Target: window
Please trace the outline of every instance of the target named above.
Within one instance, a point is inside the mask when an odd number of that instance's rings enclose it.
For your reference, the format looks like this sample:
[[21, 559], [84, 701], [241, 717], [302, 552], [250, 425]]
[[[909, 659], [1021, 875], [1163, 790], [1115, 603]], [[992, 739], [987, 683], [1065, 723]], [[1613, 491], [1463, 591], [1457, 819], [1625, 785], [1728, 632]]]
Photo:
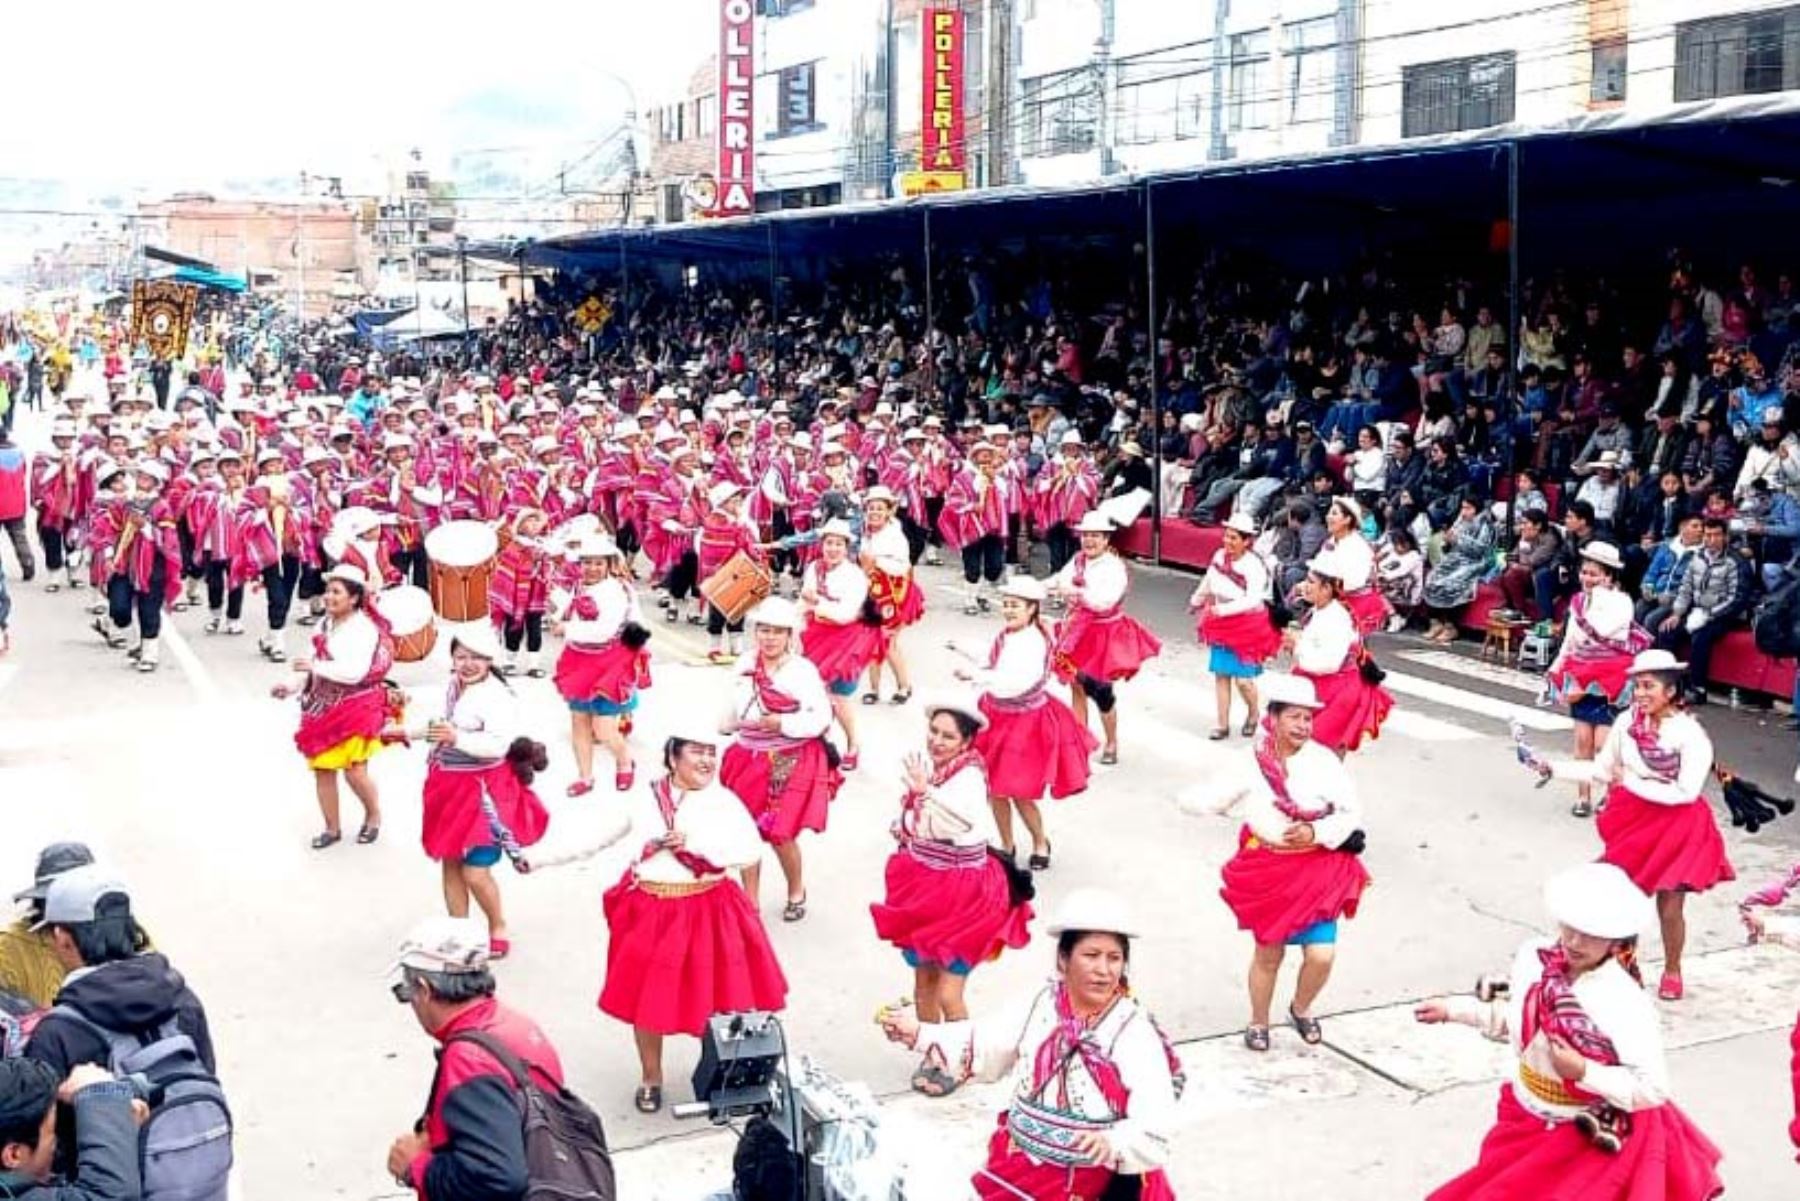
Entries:
[[1266, 30], [1231, 36], [1229, 40], [1228, 129], [1235, 131], [1265, 128], [1271, 124], [1274, 113], [1274, 79], [1269, 54], [1269, 37]]
[[756, 0], [755, 9], [758, 16], [776, 18], [812, 8], [816, 0]]
[[783, 135], [806, 132], [817, 127], [816, 114], [816, 63], [809, 62], [780, 70], [777, 80], [778, 112], [777, 133]]
[[429, 186], [429, 174], [422, 172], [411, 172], [406, 175], [406, 188], [410, 191], [426, 191]]
[[1212, 73], [1208, 69], [1178, 73], [1175, 64], [1124, 60], [1119, 65], [1115, 138], [1121, 145], [1138, 145], [1200, 137], [1207, 135]]
[[1776, 10], [1686, 23], [1676, 26], [1676, 60], [1675, 101], [1689, 101], [1800, 88], [1800, 5]]
[[1515, 54], [1510, 51], [1492, 55], [1409, 66], [1403, 72], [1403, 137], [1414, 137], [1483, 128], [1512, 121], [1514, 114], [1515, 90]]
[[1627, 44], [1623, 37], [1596, 43], [1592, 46], [1591, 63], [1590, 103], [1599, 104], [1624, 101], [1627, 96]]
[[699, 97], [695, 102], [694, 132], [697, 137], [706, 138], [714, 136], [717, 130], [718, 114], [718, 98], [716, 94], [710, 94]]
[[1293, 23], [1284, 27], [1284, 64], [1286, 73], [1285, 124], [1330, 124], [1335, 118], [1338, 53], [1336, 17], [1326, 17]]
[[1095, 148], [1101, 94], [1091, 69], [1081, 69], [1025, 80], [1022, 86], [1022, 153], [1026, 158], [1087, 152]]
[[685, 216], [685, 204], [682, 185], [678, 183], [667, 183], [662, 185], [662, 221], [669, 223], [681, 222]]

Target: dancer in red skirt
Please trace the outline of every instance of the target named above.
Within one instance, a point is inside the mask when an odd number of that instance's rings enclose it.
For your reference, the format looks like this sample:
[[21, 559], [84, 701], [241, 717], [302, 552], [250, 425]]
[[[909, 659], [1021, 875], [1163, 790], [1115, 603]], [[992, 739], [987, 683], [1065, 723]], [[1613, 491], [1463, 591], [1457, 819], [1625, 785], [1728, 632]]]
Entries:
[[1736, 878], [1715, 818], [1702, 790], [1713, 769], [1714, 751], [1708, 735], [1680, 701], [1681, 676], [1687, 666], [1662, 649], [1640, 652], [1629, 667], [1633, 701], [1628, 722], [1614, 724], [1595, 759], [1540, 764], [1540, 773], [1609, 787], [1597, 825], [1605, 848], [1600, 859], [1620, 867], [1640, 889], [1656, 897], [1665, 964], [1657, 995], [1668, 1002], [1683, 997], [1682, 964], [1686, 938], [1685, 903], [1687, 895]]
[[[964, 993], [969, 974], [980, 964], [998, 957], [1005, 947], [1022, 948], [1028, 941], [1032, 910], [1025, 896], [1015, 896], [1011, 874], [991, 851], [995, 831], [987, 802], [988, 788], [975, 738], [987, 721], [977, 703], [948, 700], [929, 706], [926, 753], [908, 755], [905, 765], [906, 789], [894, 833], [900, 845], [887, 862], [884, 901], [870, 906], [877, 935], [898, 948], [914, 973], [913, 1006], [923, 1022], [963, 1022], [969, 1018]], [[912, 1076], [912, 1088], [929, 1096], [946, 1096], [961, 1082], [927, 1058]]]
[[1092, 699], [1100, 712], [1105, 741], [1100, 762], [1114, 765], [1118, 759], [1115, 683], [1134, 677], [1144, 662], [1160, 653], [1161, 643], [1145, 627], [1123, 612], [1130, 581], [1126, 565], [1110, 544], [1115, 525], [1098, 511], [1087, 514], [1076, 527], [1082, 550], [1050, 581], [1049, 591], [1073, 601], [1072, 608], [1058, 630], [1055, 654], [1059, 674], [1071, 685], [1073, 711], [1080, 724], [1086, 729], [1088, 700]]
[[[802, 830], [825, 831], [830, 803], [843, 782], [826, 735], [831, 721], [830, 702], [816, 667], [797, 653], [801, 618], [793, 603], [772, 596], [747, 615], [753, 642], [752, 653], [738, 664], [732, 707], [723, 730], [736, 735], [720, 766], [720, 780], [741, 799], [765, 841], [774, 848], [788, 887], [782, 920], [792, 922], [804, 918], [807, 901], [798, 836]], [[745, 868], [744, 886], [754, 904], [759, 898], [760, 862]]]
[[[1749, 903], [1757, 903], [1753, 894], [1752, 901], [1740, 906], [1740, 913], [1748, 928], [1751, 942], [1766, 942], [1800, 951], [1800, 916], [1763, 914], [1749, 907]], [[1800, 1018], [1797, 1019], [1790, 1041], [1790, 1072], [1792, 1085], [1794, 1117], [1788, 1128], [1790, 1141], [1800, 1150]], [[1779, 904], [1800, 884], [1800, 865], [1790, 870], [1785, 881], [1774, 888], [1778, 896], [1766, 903]]]
[[292, 670], [306, 677], [298, 689], [282, 683], [270, 690], [278, 699], [299, 693], [301, 716], [294, 742], [313, 772], [317, 799], [325, 828], [310, 844], [318, 851], [341, 841], [339, 778], [340, 772], [363, 808], [363, 821], [355, 841], [364, 845], [374, 843], [380, 834], [381, 814], [378, 790], [368, 771], [368, 762], [383, 745], [382, 734], [389, 720], [384, 680], [393, 663], [393, 640], [368, 601], [366, 576], [354, 567], [342, 564], [323, 574], [325, 616], [312, 636], [311, 654], [291, 659]]
[[1002, 851], [1009, 859], [1015, 858], [1013, 817], [1015, 810], [1032, 838], [1028, 867], [1034, 871], [1049, 869], [1052, 849], [1038, 803], [1047, 794], [1056, 800], [1086, 791], [1090, 776], [1089, 758], [1099, 743], [1062, 700], [1048, 690], [1053, 671], [1051, 631], [1039, 615], [1047, 593], [1041, 581], [1018, 574], [1001, 585], [1001, 605], [1005, 626], [990, 646], [980, 668], [957, 668], [955, 676], [981, 687], [980, 707], [987, 723], [975, 740], [986, 765], [991, 805]]
[[[641, 1113], [654, 1113], [662, 1107], [664, 1038], [672, 1033], [700, 1037], [713, 1014], [784, 1008], [788, 986], [756, 910], [730, 872], [754, 865], [762, 852], [756, 827], [737, 798], [716, 782], [718, 734], [690, 722], [666, 742], [662, 755], [666, 774], [631, 793], [616, 824], [595, 851], [629, 837], [641, 850], [603, 900], [609, 935], [605, 981], [597, 1003], [602, 1011], [632, 1026], [642, 1073], [633, 1103]], [[532, 871], [551, 864], [532, 860]]]
[[802, 640], [803, 654], [815, 665], [829, 692], [831, 709], [846, 737], [840, 768], [847, 773], [856, 769], [860, 752], [852, 698], [865, 669], [878, 657], [884, 635], [879, 621], [867, 622], [864, 611], [871, 580], [849, 555], [854, 533], [848, 522], [835, 518], [820, 528], [820, 557], [807, 565], [802, 577], [799, 606], [807, 619]]
[[490, 869], [502, 859], [502, 839], [484, 810], [484, 798], [490, 802], [500, 827], [520, 848], [534, 845], [543, 835], [550, 817], [523, 777], [530, 773], [516, 761], [519, 751], [517, 702], [508, 685], [492, 671], [502, 652], [490, 623], [464, 625], [451, 644], [452, 676], [440, 716], [408, 734], [425, 739], [431, 747], [423, 793], [422, 845], [427, 855], [441, 863], [446, 907], [451, 916], [468, 916], [471, 895], [488, 920], [492, 957], [503, 958], [511, 951], [499, 886]]
[[1428, 1201], [1706, 1201], [1725, 1191], [1715, 1169], [1722, 1155], [1672, 1099], [1657, 1013], [1636, 975], [1636, 937], [1650, 917], [1651, 904], [1624, 873], [1607, 863], [1584, 864], [1553, 879], [1546, 890], [1551, 914], [1561, 929], [1557, 938], [1528, 940], [1515, 959], [1507, 987], [1492, 998], [1455, 997], [1424, 1002], [1415, 1008], [1416, 1019], [1428, 1025], [1452, 1021], [1479, 1027], [1489, 1038], [1509, 1041], [1518, 1056], [1517, 1068], [1501, 1089], [1497, 1119], [1482, 1143], [1477, 1165], [1431, 1194]]
[[[1630, 696], [1629, 666], [1635, 654], [1651, 645], [1651, 635], [1635, 624], [1633, 598], [1619, 586], [1624, 567], [1618, 549], [1608, 542], [1594, 540], [1582, 547], [1579, 573], [1580, 589], [1571, 600], [1561, 645], [1545, 677], [1545, 693], [1552, 702], [1567, 702], [1574, 727], [1574, 758], [1592, 761], [1600, 740], [1599, 731], [1609, 728]], [[1583, 820], [1594, 814], [1590, 783], [1582, 781], [1570, 814]]]
[[1300, 588], [1311, 608], [1301, 628], [1284, 631], [1284, 643], [1291, 647], [1294, 673], [1311, 681], [1322, 707], [1313, 722], [1312, 737], [1342, 757], [1360, 746], [1364, 738], [1375, 738], [1393, 705], [1392, 696], [1363, 670], [1369, 657], [1353, 617], [1340, 600], [1343, 565], [1326, 553], [1308, 562], [1309, 575]]
[[636, 770], [623, 724], [637, 707], [647, 661], [644, 630], [635, 592], [629, 584], [621, 552], [611, 538], [598, 533], [586, 536], [576, 548], [582, 578], [573, 591], [554, 590], [550, 600], [551, 629], [566, 640], [555, 670], [555, 685], [570, 709], [572, 743], [577, 765], [577, 779], [566, 790], [572, 798], [592, 791], [594, 746], [604, 746], [615, 762], [615, 789], [622, 792], [631, 788]]
[[[1127, 976], [1135, 924], [1121, 899], [1096, 889], [1077, 889], [1063, 901], [1048, 932], [1057, 937], [1056, 980], [982, 1022], [923, 1022], [910, 1006], [884, 1009], [877, 1019], [888, 1039], [920, 1052], [957, 1079], [1010, 1080], [1012, 1096], [989, 1143], [987, 1160], [971, 1182], [980, 1201], [1068, 1201], [1129, 1196], [1145, 1201], [1174, 1201], [1175, 1195], [1163, 1170], [1170, 1154], [1176, 1108], [1184, 1079], [1181, 1064], [1148, 1009], [1130, 991]], [[1116, 1177], [1128, 1186], [1114, 1193]]]
[[1223, 547], [1214, 553], [1206, 573], [1190, 597], [1189, 606], [1198, 611], [1198, 636], [1210, 648], [1209, 669], [1215, 681], [1216, 725], [1208, 737], [1216, 742], [1228, 738], [1231, 694], [1234, 683], [1248, 710], [1241, 732], [1246, 737], [1255, 736], [1260, 710], [1255, 679], [1262, 672], [1262, 664], [1280, 652], [1282, 640], [1270, 617], [1271, 580], [1265, 563], [1250, 547], [1257, 532], [1254, 520], [1244, 513], [1235, 513], [1223, 524]]
[[1359, 634], [1366, 635], [1382, 629], [1393, 614], [1393, 608], [1379, 589], [1375, 577], [1375, 556], [1373, 548], [1361, 529], [1363, 514], [1360, 504], [1350, 496], [1339, 496], [1332, 500], [1325, 514], [1327, 537], [1321, 549], [1321, 554], [1329, 554], [1340, 566], [1343, 589], [1340, 599], [1352, 617]]
[[869, 579], [869, 590], [881, 622], [882, 639], [875, 659], [870, 663], [863, 705], [878, 703], [883, 665], [889, 666], [894, 676], [895, 688], [890, 703], [903, 706], [912, 696], [911, 678], [900, 644], [902, 632], [921, 619], [926, 605], [922, 588], [914, 576], [909, 544], [901, 522], [897, 518], [898, 497], [888, 488], [880, 485], [870, 488], [864, 497], [864, 528], [859, 560]]
[[1251, 1051], [1266, 1052], [1270, 1045], [1270, 1006], [1286, 946], [1300, 946], [1303, 960], [1288, 1017], [1306, 1044], [1320, 1043], [1323, 1029], [1312, 1010], [1333, 969], [1339, 919], [1354, 917], [1369, 876], [1358, 857], [1362, 849], [1361, 814], [1349, 776], [1340, 759], [1311, 738], [1316, 713], [1322, 707], [1309, 680], [1277, 672], [1264, 677], [1268, 712], [1251, 755], [1199, 790], [1182, 795], [1181, 805], [1187, 812], [1217, 814], [1241, 807], [1244, 821], [1236, 855], [1223, 867], [1221, 896], [1256, 943], [1249, 975], [1251, 1018], [1243, 1037]]

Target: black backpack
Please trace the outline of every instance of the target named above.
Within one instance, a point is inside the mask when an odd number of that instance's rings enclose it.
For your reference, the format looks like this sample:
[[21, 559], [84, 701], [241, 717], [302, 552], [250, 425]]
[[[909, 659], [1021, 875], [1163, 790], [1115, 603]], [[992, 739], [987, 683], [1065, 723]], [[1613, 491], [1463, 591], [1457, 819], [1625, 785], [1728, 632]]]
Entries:
[[565, 1087], [550, 1091], [538, 1086], [527, 1064], [496, 1038], [487, 1033], [471, 1031], [454, 1034], [444, 1043], [467, 1042], [483, 1048], [508, 1071], [520, 1097], [528, 1181], [524, 1201], [617, 1201], [614, 1170], [601, 1121], [591, 1108]]
[[1755, 606], [1751, 622], [1753, 637], [1757, 650], [1773, 658], [1800, 658], [1800, 575], [1788, 575]]

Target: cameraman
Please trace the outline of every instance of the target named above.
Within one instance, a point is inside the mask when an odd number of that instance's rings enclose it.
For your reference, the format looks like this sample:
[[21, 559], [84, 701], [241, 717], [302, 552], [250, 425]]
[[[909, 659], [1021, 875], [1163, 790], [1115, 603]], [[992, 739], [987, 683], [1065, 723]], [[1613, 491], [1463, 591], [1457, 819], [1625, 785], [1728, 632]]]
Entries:
[[[15, 1059], [0, 1061], [0, 1196], [15, 1201], [138, 1201], [142, 1191], [139, 1168], [138, 1106], [131, 1086], [92, 1064], [77, 1065], [59, 1085], [56, 1071], [38, 1060]], [[64, 1181], [51, 1173], [57, 1150], [57, 1109], [59, 1100], [74, 1113], [77, 1173], [75, 1182]]]

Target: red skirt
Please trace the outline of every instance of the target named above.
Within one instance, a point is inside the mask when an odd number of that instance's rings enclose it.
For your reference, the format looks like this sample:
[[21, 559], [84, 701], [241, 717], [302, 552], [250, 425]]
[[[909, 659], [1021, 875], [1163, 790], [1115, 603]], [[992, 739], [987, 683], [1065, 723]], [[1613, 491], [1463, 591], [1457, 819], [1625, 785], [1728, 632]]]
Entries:
[[1315, 675], [1296, 668], [1295, 673], [1312, 681], [1323, 707], [1314, 714], [1313, 739], [1335, 751], [1354, 751], [1360, 746], [1364, 738], [1375, 739], [1394, 704], [1392, 696], [1382, 687], [1367, 683], [1356, 666], [1352, 665], [1329, 675]]
[[583, 702], [602, 699], [618, 704], [625, 704], [644, 683], [647, 674], [641, 661], [648, 658], [641, 649], [633, 649], [616, 640], [601, 648], [590, 648], [567, 643], [559, 656], [554, 675], [555, 686], [566, 702]]
[[386, 725], [388, 716], [385, 694], [382, 688], [377, 685], [347, 697], [316, 715], [303, 712], [293, 740], [301, 756], [311, 759], [353, 738], [378, 739]]
[[893, 632], [917, 622], [925, 612], [925, 600], [922, 587], [913, 575], [889, 576], [877, 571], [871, 574], [872, 588], [878, 575], [883, 578], [882, 587], [885, 591], [886, 603], [879, 603], [883, 630]]
[[802, 652], [816, 667], [822, 680], [828, 684], [857, 679], [878, 656], [883, 648], [883, 629], [858, 621], [846, 624], [829, 623], [809, 618], [802, 635]]
[[1262, 844], [1246, 828], [1240, 832], [1239, 850], [1220, 872], [1223, 885], [1220, 894], [1236, 917], [1240, 928], [1249, 931], [1259, 945], [1283, 945], [1290, 937], [1318, 923], [1355, 916], [1363, 890], [1371, 880], [1358, 856], [1322, 847], [1311, 851], [1279, 851]]
[[1608, 790], [1606, 803], [1596, 822], [1605, 847], [1600, 859], [1621, 868], [1646, 893], [1673, 891], [1703, 892], [1718, 884], [1736, 879], [1712, 811], [1704, 797], [1677, 806], [1646, 801], [1619, 784]]
[[776, 1011], [784, 1009], [788, 986], [762, 923], [740, 885], [725, 878], [708, 889], [679, 896], [658, 897], [638, 886], [630, 868], [602, 897], [609, 933], [606, 976], [597, 1004], [602, 1011], [633, 1026], [663, 1034], [701, 1035], [712, 1015], [753, 1010]]
[[1790, 1141], [1800, 1149], [1800, 1019], [1797, 1019], [1795, 1027], [1790, 1043], [1792, 1053], [1791, 1069], [1795, 1116], [1789, 1127]]
[[980, 708], [990, 724], [978, 733], [975, 744], [987, 768], [989, 796], [1035, 801], [1047, 794], [1058, 800], [1085, 791], [1090, 777], [1090, 755], [1100, 746], [1093, 734], [1079, 723], [1066, 703], [1054, 696], [1047, 696], [1038, 708], [1023, 711], [998, 707], [985, 695], [979, 699]]
[[1068, 679], [1079, 673], [1107, 683], [1133, 678], [1144, 663], [1160, 653], [1161, 643], [1148, 629], [1128, 615], [1121, 614], [1107, 621], [1095, 621], [1091, 611], [1077, 608], [1064, 624], [1057, 641], [1057, 658]]
[[520, 783], [510, 767], [503, 761], [483, 770], [467, 771], [448, 770], [433, 763], [428, 769], [423, 791], [422, 846], [428, 856], [439, 861], [459, 859], [473, 848], [496, 844], [498, 840], [481, 809], [481, 792], [485, 788], [501, 821], [521, 846], [531, 846], [541, 840], [549, 823], [549, 813], [534, 793]]
[[885, 870], [885, 900], [870, 907], [877, 935], [925, 964], [971, 968], [999, 956], [1005, 947], [1022, 948], [1029, 942], [1028, 924], [1033, 914], [1030, 904], [1012, 905], [1005, 868], [991, 855], [984, 852], [980, 861], [970, 866], [929, 867], [903, 848], [890, 855]]
[[1570, 1121], [1549, 1124], [1523, 1107], [1514, 1096], [1511, 1083], [1502, 1086], [1496, 1122], [1482, 1141], [1478, 1162], [1473, 1168], [1431, 1193], [1426, 1201], [1705, 1201], [1725, 1191], [1716, 1171], [1721, 1152], [1673, 1102], [1631, 1114], [1632, 1129], [1618, 1155], [1596, 1149]]
[[1282, 648], [1282, 635], [1274, 626], [1266, 606], [1255, 610], [1223, 617], [1203, 613], [1196, 628], [1201, 643], [1227, 648], [1246, 664], [1260, 664], [1274, 657]]
[[[1091, 1166], [1069, 1167], [1037, 1163], [1013, 1147], [1006, 1124], [1006, 1115], [1002, 1113], [996, 1130], [990, 1139], [987, 1159], [982, 1170], [973, 1177], [972, 1184], [980, 1201], [1018, 1201], [1022, 1196], [1037, 1201], [1061, 1201], [1097, 1199], [1104, 1193], [1114, 1174], [1111, 1169]], [[1176, 1201], [1176, 1196], [1161, 1170], [1143, 1175], [1140, 1196], [1141, 1201]]]
[[1630, 679], [1627, 672], [1634, 657], [1629, 653], [1590, 658], [1572, 658], [1559, 665], [1555, 665], [1547, 677], [1547, 686], [1552, 699], [1571, 702], [1585, 695], [1602, 696], [1609, 704], [1622, 704], [1630, 695]]
[[1371, 587], [1359, 592], [1347, 593], [1341, 598], [1358, 631], [1366, 635], [1380, 630], [1393, 613], [1393, 608], [1385, 596], [1377, 588]]
[[826, 829], [829, 807], [844, 779], [841, 773], [830, 765], [821, 739], [809, 739], [796, 747], [777, 749], [754, 748], [737, 741], [727, 748], [719, 769], [719, 780], [739, 798], [756, 822], [767, 844], [776, 845], [792, 842], [803, 829], [821, 833]]

